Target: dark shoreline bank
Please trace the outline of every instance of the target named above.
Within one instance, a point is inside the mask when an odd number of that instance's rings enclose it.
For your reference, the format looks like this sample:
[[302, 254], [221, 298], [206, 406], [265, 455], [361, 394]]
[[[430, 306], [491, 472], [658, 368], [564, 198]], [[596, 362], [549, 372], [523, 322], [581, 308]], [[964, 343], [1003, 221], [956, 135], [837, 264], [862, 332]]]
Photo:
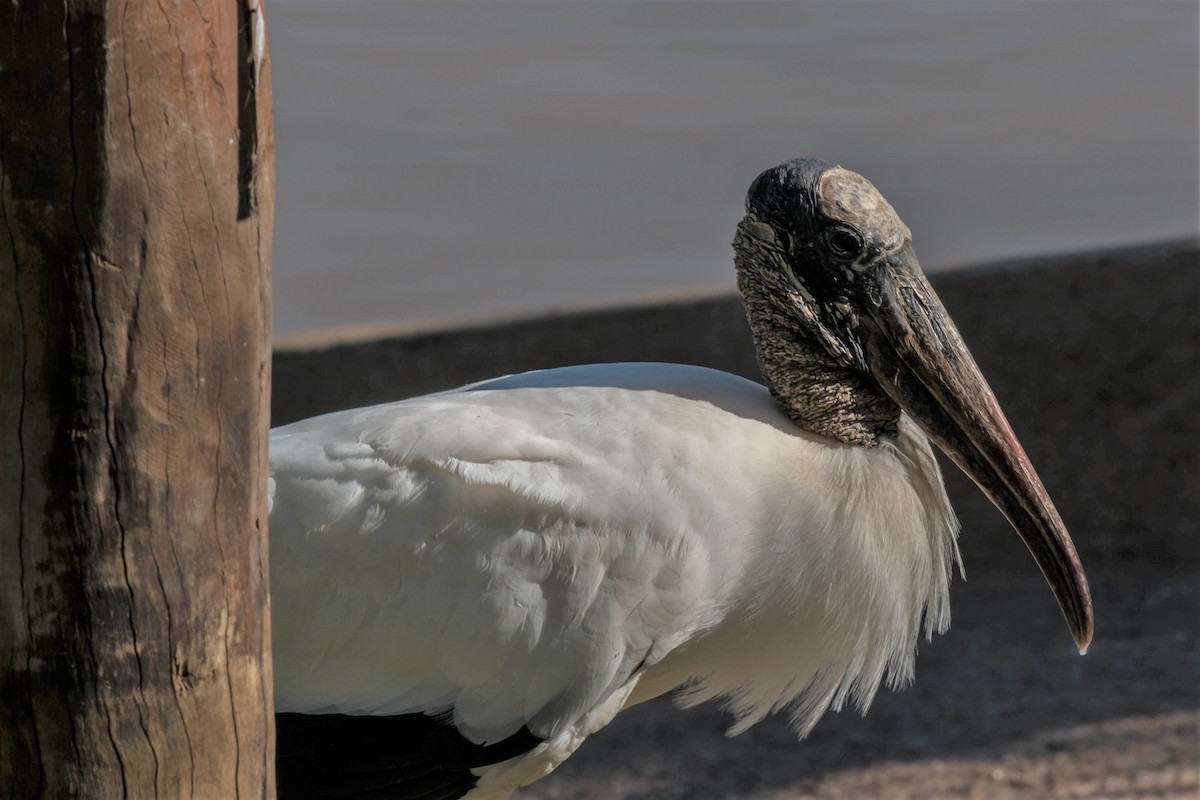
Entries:
[[[953, 467], [944, 466], [948, 487], [963, 525], [962, 548], [968, 579], [953, 588], [954, 628], [921, 648], [916, 683], [904, 693], [882, 692], [865, 720], [850, 712], [828, 716], [807, 741], [798, 744], [780, 716], [731, 741], [722, 738], [729, 718], [713, 705], [682, 713], [663, 698], [623, 714], [550, 777], [518, 795], [525, 798], [908, 797], [1195, 797], [1200, 785], [1200, 424], [1200, 243], [1191, 240], [1005, 263], [936, 274], [930, 278], [980, 363], [1074, 536], [1094, 588], [1097, 624], [1096, 642], [1087, 658], [1078, 658], [1040, 575], [1004, 520]], [[738, 298], [724, 294], [348, 341], [335, 330], [322, 346], [276, 348], [273, 423], [450, 387], [493, 375], [574, 363], [628, 360], [674, 361], [712, 366], [758, 379]]]

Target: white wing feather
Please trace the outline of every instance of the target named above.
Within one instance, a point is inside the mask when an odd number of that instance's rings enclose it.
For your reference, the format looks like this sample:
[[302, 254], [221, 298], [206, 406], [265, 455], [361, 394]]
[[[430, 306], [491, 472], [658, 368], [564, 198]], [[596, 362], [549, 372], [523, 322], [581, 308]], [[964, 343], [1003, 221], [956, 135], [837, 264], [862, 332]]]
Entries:
[[[833, 530], [847, 504], [845, 481], [875, 485], [846, 472], [879, 457], [861, 448], [835, 447], [798, 429], [779, 413], [763, 387], [725, 373], [674, 364], [593, 365], [521, 375], [392, 404], [327, 415], [276, 429], [271, 437], [271, 561], [277, 710], [360, 714], [449, 713], [462, 733], [477, 742], [497, 742], [525, 725], [543, 739], [559, 735], [646, 667], [652, 695], [698, 679], [697, 698], [732, 692], [734, 706], [751, 720], [819, 684], [819, 697], [805, 699], [803, 727], [849, 690], [869, 698], [887, 665], [902, 678], [911, 669], [913, 639], [927, 605], [935, 628], [946, 624], [945, 588], [955, 526], [924, 438], [887, 462], [896, 479], [879, 490], [901, 492], [900, 513], [891, 498], [865, 498], [858, 509], [880, 506], [861, 532]], [[913, 571], [892, 593], [875, 588], [862, 617], [829, 606], [854, 601], [855, 587], [825, 587], [817, 578], [829, 557], [864, 561], [909, 558]], [[757, 633], [778, 645], [763, 664], [717, 647]], [[864, 656], [863, 631], [896, 624], [893, 646]], [[897, 552], [872, 552], [901, 527]], [[917, 469], [932, 472], [931, 489], [910, 485]], [[847, 641], [839, 648], [817, 638], [836, 635]], [[827, 662], [813, 663], [811, 652], [828, 652]]]

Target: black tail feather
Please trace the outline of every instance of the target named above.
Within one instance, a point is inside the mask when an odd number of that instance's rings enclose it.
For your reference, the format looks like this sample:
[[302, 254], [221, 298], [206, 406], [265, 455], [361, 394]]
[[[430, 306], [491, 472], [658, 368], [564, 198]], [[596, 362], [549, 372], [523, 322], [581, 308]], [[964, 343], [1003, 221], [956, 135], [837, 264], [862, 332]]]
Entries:
[[469, 742], [450, 722], [421, 714], [382, 716], [319, 715], [280, 713], [276, 715], [278, 796], [283, 800], [307, 798], [393, 798], [397, 800], [452, 800], [462, 797], [476, 785], [478, 778], [470, 770], [503, 761], [533, 749], [542, 741], [524, 727], [504, 740], [486, 746]]

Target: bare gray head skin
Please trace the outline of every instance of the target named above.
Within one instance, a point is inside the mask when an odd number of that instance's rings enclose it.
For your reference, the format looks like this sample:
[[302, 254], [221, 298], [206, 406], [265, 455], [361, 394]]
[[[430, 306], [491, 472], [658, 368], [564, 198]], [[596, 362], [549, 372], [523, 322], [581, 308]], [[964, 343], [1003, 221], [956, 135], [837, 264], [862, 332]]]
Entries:
[[859, 336], [862, 275], [881, 259], [899, 250], [911, 238], [907, 229], [879, 193], [863, 177], [823, 161], [797, 159], [763, 173], [753, 183], [746, 199], [746, 213], [734, 242], [739, 284], [755, 337], [760, 362], [771, 391], [784, 412], [804, 428], [849, 444], [872, 447], [883, 437], [894, 436], [901, 408], [872, 381]]
[[1027, 545], [1052, 588], [1081, 652], [1092, 639], [1093, 621], [1090, 593], [1076, 551], [1063, 523], [978, 368], [914, 257], [909, 230], [873, 185], [862, 176], [821, 160], [791, 160], [761, 174], [751, 185], [734, 242], [737, 275], [764, 376], [779, 407], [802, 428], [852, 446], [874, 447], [895, 437], [901, 411], [905, 411], [1004, 513]]

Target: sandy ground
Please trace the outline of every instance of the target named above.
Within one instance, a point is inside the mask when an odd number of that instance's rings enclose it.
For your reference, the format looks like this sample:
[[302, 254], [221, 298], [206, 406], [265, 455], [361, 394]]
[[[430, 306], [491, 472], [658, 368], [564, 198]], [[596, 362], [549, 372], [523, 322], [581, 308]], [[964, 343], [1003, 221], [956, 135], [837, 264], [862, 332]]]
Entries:
[[1087, 657], [1076, 656], [1038, 575], [988, 574], [958, 585], [954, 594], [955, 627], [922, 649], [915, 685], [902, 693], [882, 692], [865, 718], [850, 710], [825, 718], [808, 740], [798, 743], [783, 719], [773, 718], [735, 739], [723, 737], [729, 717], [714, 706], [682, 711], [663, 699], [624, 713], [548, 778], [517, 796], [561, 800], [572, 798], [788, 798], [1200, 798], [1200, 650], [1197, 646], [1197, 585], [1194, 573], [1167, 574], [1133, 565], [1091, 576], [1101, 614], [1096, 644]]

